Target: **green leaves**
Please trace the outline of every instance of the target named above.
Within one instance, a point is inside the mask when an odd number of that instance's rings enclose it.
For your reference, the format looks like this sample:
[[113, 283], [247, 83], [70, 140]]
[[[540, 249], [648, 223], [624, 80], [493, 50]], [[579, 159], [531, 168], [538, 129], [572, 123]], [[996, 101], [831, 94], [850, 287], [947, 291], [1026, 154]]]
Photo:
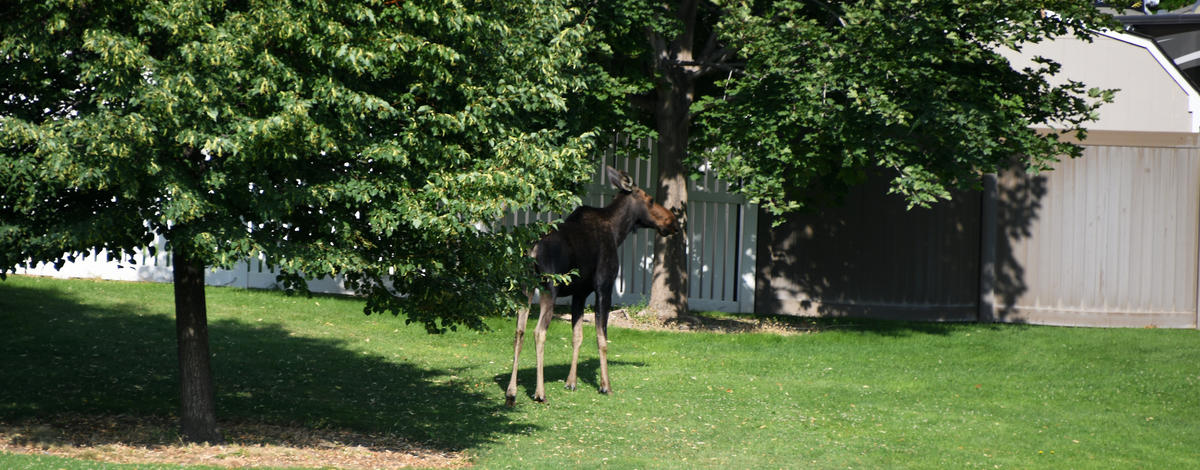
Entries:
[[[100, 247], [130, 249], [146, 243], [156, 233], [168, 236], [174, 250], [187, 250], [210, 265], [226, 265], [261, 251], [267, 262], [306, 276], [345, 274], [375, 298], [373, 312], [428, 311], [409, 315], [436, 329], [462, 324], [479, 326], [473, 317], [510, 303], [532, 276], [523, 255], [536, 231], [479, 230], [507, 211], [526, 207], [562, 211], [579, 202], [573, 191], [588, 177], [592, 132], [567, 118], [574, 92], [586, 87], [581, 51], [589, 29], [563, 1], [544, 1], [515, 4], [317, 0], [279, 4], [268, 2], [71, 2], [19, 0], [2, 7], [8, 21], [0, 28], [0, 222], [0, 269]], [[478, 307], [471, 311], [446, 308], [444, 304]]]
[[1076, 130], [1110, 94], [1087, 94], [1081, 84], [1050, 85], [1047, 80], [1057, 65], [1048, 62], [1041, 70], [1014, 71], [996, 49], [1062, 35], [1089, 36], [1089, 29], [1109, 22], [1090, 5], [1073, 2], [1017, 2], [944, 0], [936, 2], [853, 2], [841, 3], [776, 1], [763, 4], [733, 3], [714, 26], [723, 41], [734, 47], [745, 66], [717, 84], [718, 92], [698, 100], [693, 156], [707, 160], [721, 177], [739, 183], [739, 190], [774, 214], [789, 211], [840, 192], [865, 171], [880, 171], [893, 176], [892, 191], [903, 195], [914, 205], [926, 206], [949, 196], [949, 189], [976, 186], [979, 173], [993, 171], [1020, 155], [1033, 167], [1062, 155], [1077, 155], [1078, 148], [1033, 131], [1029, 126], [1050, 124]]

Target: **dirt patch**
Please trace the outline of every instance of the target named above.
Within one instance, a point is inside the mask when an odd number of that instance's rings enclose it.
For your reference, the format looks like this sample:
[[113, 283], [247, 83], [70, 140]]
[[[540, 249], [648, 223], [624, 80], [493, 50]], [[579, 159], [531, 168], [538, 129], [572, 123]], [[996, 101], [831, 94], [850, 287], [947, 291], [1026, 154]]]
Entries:
[[227, 442], [222, 445], [206, 445], [184, 444], [179, 440], [174, 420], [153, 417], [59, 415], [48, 418], [40, 417], [16, 423], [0, 423], [0, 452], [48, 455], [115, 463], [206, 465], [236, 468], [261, 466], [362, 469], [416, 467], [433, 468], [461, 468], [471, 465], [464, 454], [438, 450], [391, 436], [367, 434], [338, 430], [316, 430], [295, 426], [284, 426], [252, 423], [224, 422], [220, 427]]
[[[717, 318], [700, 315], [673, 320], [664, 321], [656, 317], [631, 313], [624, 308], [610, 312], [609, 326], [614, 327], [647, 330], [689, 332], [703, 332], [729, 334], [738, 333], [767, 333], [783, 335], [796, 335], [818, 332], [819, 325], [811, 321], [799, 317], [782, 320], [772, 317], [739, 317]], [[590, 323], [594, 322], [594, 314], [586, 313], [582, 321]], [[569, 321], [570, 316], [569, 314], [555, 314], [560, 320]]]

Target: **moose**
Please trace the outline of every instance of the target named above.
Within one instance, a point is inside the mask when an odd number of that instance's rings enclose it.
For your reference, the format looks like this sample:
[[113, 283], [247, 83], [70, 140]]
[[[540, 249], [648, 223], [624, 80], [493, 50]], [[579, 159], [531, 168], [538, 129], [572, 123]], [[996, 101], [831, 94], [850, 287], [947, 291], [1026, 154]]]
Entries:
[[[644, 191], [635, 185], [628, 173], [606, 166], [606, 177], [619, 191], [610, 204], [603, 208], [581, 206], [568, 215], [559, 225], [536, 243], [530, 252], [539, 273], [562, 274], [577, 272], [567, 283], [546, 282], [541, 285], [539, 302], [540, 312], [535, 332], [537, 379], [534, 401], [546, 402], [543, 366], [545, 336], [557, 297], [571, 296], [571, 320], [573, 332], [573, 348], [566, 389], [576, 390], [578, 357], [582, 338], [582, 318], [586, 300], [590, 293], [596, 293], [595, 320], [600, 369], [599, 393], [607, 394], [611, 391], [607, 367], [607, 328], [613, 289], [619, 266], [618, 247], [628, 235], [638, 228], [655, 228], [661, 236], [668, 236], [679, 230], [676, 216], [668, 209], [657, 203]], [[506, 393], [506, 405], [514, 406], [517, 392], [517, 371], [529, 310], [528, 305], [518, 313], [514, 345], [514, 355], [512, 375]]]

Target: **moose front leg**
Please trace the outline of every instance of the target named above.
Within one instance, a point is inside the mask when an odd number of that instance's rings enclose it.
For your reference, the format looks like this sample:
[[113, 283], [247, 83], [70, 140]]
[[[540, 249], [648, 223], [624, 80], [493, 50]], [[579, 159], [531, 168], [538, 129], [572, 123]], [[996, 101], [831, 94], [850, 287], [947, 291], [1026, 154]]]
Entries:
[[597, 292], [597, 305], [595, 319], [596, 323], [595, 326], [597, 337], [597, 342], [599, 353], [600, 375], [600, 383], [599, 392], [603, 394], [609, 394], [611, 391], [608, 369], [607, 358], [607, 326], [609, 314], [611, 307], [611, 288]]

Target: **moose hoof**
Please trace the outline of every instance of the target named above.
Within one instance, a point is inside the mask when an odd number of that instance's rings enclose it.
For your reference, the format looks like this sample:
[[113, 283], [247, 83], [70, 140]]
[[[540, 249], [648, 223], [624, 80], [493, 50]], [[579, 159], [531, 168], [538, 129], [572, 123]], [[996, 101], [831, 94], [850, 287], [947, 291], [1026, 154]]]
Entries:
[[515, 405], [515, 396], [506, 396], [505, 405], [508, 407], [514, 407]]
[[599, 393], [606, 395], [607, 395], [611, 394], [611, 390], [607, 387], [602, 387], [599, 389]]
[[571, 391], [575, 391], [577, 387], [576, 386], [575, 384], [567, 384], [566, 386], [565, 384], [565, 389]]
[[547, 400], [545, 396], [536, 396], [536, 394], [533, 398], [534, 401], [541, 403], [545, 403]]

